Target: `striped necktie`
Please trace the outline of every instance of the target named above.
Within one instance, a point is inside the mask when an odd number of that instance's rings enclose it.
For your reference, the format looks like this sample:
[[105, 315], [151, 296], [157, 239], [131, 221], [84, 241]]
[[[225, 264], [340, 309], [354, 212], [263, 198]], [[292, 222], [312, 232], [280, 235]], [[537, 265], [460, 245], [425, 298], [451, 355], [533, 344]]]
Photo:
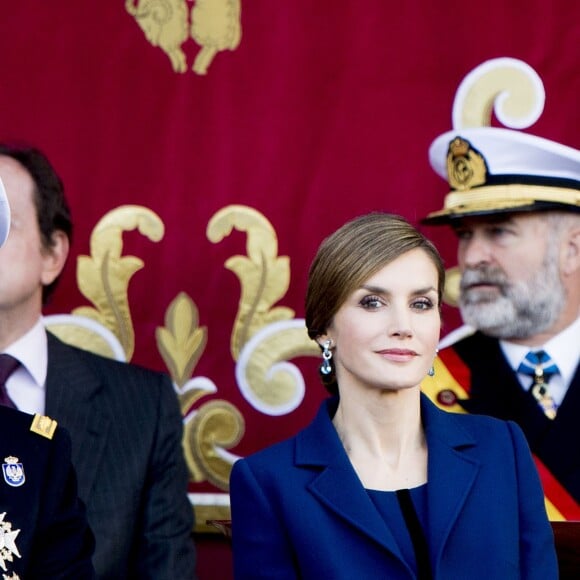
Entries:
[[556, 416], [557, 406], [553, 399], [548, 392], [548, 384], [552, 376], [559, 373], [558, 368], [546, 352], [542, 350], [537, 351], [530, 351], [520, 365], [517, 372], [533, 377], [533, 382], [530, 391], [547, 417], [553, 420]]
[[16, 406], [8, 394], [6, 387], [6, 382], [12, 373], [20, 366], [20, 362], [9, 354], [2, 353], [0, 356], [0, 405], [6, 406], [12, 408], [16, 408]]

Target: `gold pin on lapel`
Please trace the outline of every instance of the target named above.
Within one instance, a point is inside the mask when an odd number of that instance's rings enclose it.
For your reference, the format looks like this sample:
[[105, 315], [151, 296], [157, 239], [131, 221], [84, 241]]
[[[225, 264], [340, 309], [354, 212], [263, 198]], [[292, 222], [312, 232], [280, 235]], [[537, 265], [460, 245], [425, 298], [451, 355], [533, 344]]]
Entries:
[[35, 414], [31, 425], [30, 430], [31, 431], [49, 439], [52, 439], [57, 426], [57, 421], [50, 418], [51, 417]]

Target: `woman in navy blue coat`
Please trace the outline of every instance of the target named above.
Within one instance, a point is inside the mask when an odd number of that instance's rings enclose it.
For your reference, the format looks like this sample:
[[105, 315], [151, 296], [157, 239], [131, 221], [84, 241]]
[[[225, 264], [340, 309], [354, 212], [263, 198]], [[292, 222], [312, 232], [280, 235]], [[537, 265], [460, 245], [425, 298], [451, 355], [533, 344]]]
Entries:
[[550, 580], [558, 577], [553, 535], [544, 508], [542, 491], [531, 455], [520, 429], [514, 424], [482, 416], [452, 414], [439, 410], [421, 393], [419, 384], [432, 367], [440, 334], [440, 310], [445, 271], [435, 247], [401, 217], [375, 212], [347, 223], [323, 242], [311, 267], [306, 303], [306, 324], [309, 334], [322, 348], [321, 377], [333, 397], [324, 402], [312, 424], [292, 438], [236, 462], [231, 477], [232, 534], [235, 578], [318, 579], [386, 578], [391, 579], [527, 579]]

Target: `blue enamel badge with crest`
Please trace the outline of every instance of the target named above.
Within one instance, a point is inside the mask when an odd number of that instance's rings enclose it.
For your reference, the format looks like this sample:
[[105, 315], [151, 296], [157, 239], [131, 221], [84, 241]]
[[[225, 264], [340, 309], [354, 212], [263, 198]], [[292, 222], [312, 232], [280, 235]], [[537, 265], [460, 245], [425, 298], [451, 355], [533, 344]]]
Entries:
[[2, 464], [2, 470], [4, 479], [7, 484], [13, 487], [18, 487], [24, 484], [25, 480], [25, 476], [23, 466], [23, 464], [18, 461], [18, 458], [11, 456], [5, 458], [5, 463]]

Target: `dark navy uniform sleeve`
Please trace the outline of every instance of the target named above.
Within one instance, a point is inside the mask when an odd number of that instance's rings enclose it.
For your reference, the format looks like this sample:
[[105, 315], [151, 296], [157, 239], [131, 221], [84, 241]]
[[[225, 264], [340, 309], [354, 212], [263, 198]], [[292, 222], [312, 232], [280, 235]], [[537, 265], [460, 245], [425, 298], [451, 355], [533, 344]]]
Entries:
[[85, 506], [78, 497], [76, 478], [70, 458], [71, 448], [70, 438], [65, 430], [57, 429], [48, 454], [44, 484], [40, 500], [39, 517], [31, 554], [31, 559], [26, 578], [61, 579], [91, 579], [95, 577], [91, 559], [94, 549], [94, 540], [86, 519]]
[[33, 416], [0, 406], [0, 462], [2, 470], [0, 477], [0, 532], [6, 548], [0, 552], [0, 568], [5, 577], [38, 580], [88, 580], [96, 578], [91, 558], [94, 550], [94, 539], [87, 522], [84, 505], [78, 497], [76, 478], [71, 461], [71, 443], [67, 432], [59, 427], [47, 437], [31, 430]]

